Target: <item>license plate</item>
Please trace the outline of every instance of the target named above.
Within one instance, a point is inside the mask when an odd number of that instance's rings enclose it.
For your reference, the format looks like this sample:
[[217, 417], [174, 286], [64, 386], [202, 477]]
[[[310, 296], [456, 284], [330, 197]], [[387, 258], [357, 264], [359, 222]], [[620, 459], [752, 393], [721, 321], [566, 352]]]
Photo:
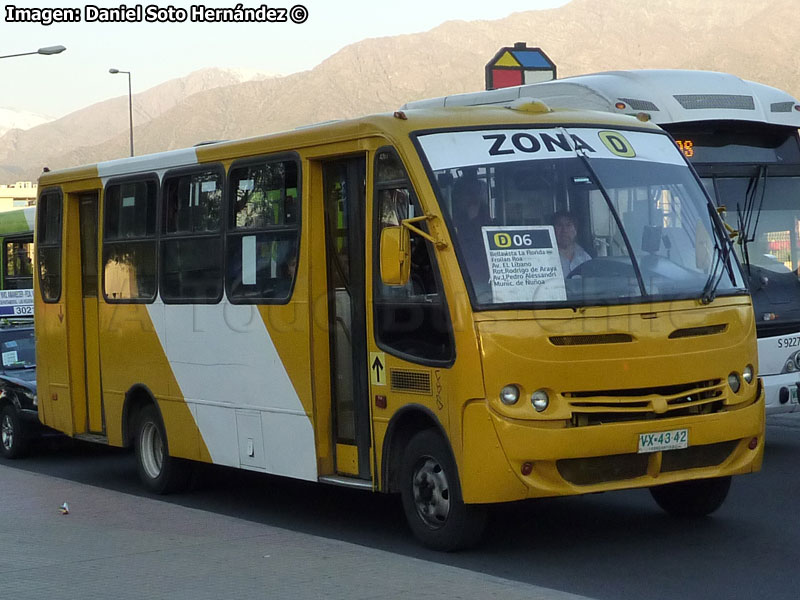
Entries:
[[689, 447], [688, 438], [688, 429], [678, 429], [669, 431], [639, 434], [638, 453], [646, 453], [670, 450], [683, 449]]
[[790, 398], [789, 403], [792, 404], [798, 404], [798, 390], [796, 385], [793, 385], [789, 387], [790, 393]]

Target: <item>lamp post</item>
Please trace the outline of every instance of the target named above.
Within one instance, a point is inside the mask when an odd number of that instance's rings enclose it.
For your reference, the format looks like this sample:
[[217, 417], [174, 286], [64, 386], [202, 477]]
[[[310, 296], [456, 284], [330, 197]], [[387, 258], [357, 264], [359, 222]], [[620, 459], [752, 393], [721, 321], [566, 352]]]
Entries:
[[133, 120], [132, 118], [132, 102], [131, 79], [131, 74], [129, 71], [125, 71], [114, 68], [109, 69], [109, 74], [127, 74], [128, 78], [129, 98], [129, 112], [130, 134], [130, 154], [133, 158], [134, 154]]
[[45, 55], [49, 55], [58, 54], [66, 50], [65, 46], [59, 45], [55, 45], [57, 46], [52, 46], [40, 48], [37, 51], [21, 53], [0, 56], [0, 59], [15, 57], [38, 54]]

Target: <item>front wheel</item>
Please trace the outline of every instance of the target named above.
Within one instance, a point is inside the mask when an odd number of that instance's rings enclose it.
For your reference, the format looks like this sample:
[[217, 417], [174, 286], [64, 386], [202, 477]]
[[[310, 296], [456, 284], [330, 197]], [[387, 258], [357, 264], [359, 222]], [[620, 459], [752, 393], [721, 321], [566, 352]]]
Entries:
[[0, 412], [0, 452], [6, 458], [10, 459], [21, 458], [27, 451], [29, 446], [28, 439], [22, 421], [13, 406], [6, 404]]
[[674, 516], [688, 518], [702, 517], [710, 514], [717, 510], [723, 503], [727, 496], [731, 485], [731, 476], [680, 482], [650, 488], [651, 494], [659, 506], [668, 513]]
[[166, 435], [162, 421], [154, 405], [148, 405], [140, 412], [137, 422], [135, 445], [137, 461], [137, 469], [141, 480], [150, 491], [159, 494], [165, 494], [184, 489], [188, 486], [191, 475], [191, 470], [188, 463], [169, 455]]
[[441, 436], [434, 430], [424, 430], [413, 436], [405, 451], [400, 470], [400, 481], [402, 502], [407, 520], [415, 536], [426, 546], [433, 549], [447, 552], [467, 548], [478, 542], [484, 530], [486, 521], [486, 508], [478, 505], [466, 505], [463, 501], [455, 462], [448, 446]]

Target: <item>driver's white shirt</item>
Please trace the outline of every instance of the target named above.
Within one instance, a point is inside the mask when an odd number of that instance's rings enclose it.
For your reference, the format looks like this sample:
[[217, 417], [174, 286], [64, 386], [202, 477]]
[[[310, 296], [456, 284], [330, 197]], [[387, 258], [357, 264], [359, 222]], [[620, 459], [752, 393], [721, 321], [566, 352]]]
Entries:
[[563, 254], [559, 251], [560, 258], [562, 266], [563, 275], [565, 278], [575, 269], [582, 264], [592, 259], [591, 256], [579, 245], [576, 244], [574, 250], [572, 260], [570, 260]]

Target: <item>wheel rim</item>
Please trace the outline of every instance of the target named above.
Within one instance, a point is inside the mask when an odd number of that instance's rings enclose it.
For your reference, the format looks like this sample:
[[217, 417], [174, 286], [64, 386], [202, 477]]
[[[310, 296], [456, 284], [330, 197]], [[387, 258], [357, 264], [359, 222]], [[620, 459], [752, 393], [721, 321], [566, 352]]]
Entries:
[[432, 528], [437, 529], [445, 525], [450, 511], [450, 494], [449, 485], [445, 471], [439, 463], [432, 457], [425, 457], [419, 461], [413, 473], [412, 482], [413, 495], [416, 511], [425, 524]]
[[8, 414], [4, 414], [2, 417], [2, 425], [0, 425], [3, 448], [8, 451], [13, 447], [14, 441], [14, 429], [12, 421]]
[[161, 474], [164, 456], [164, 447], [162, 438], [155, 424], [151, 422], [148, 422], [143, 425], [140, 435], [141, 459], [143, 467], [148, 477], [155, 479]]

